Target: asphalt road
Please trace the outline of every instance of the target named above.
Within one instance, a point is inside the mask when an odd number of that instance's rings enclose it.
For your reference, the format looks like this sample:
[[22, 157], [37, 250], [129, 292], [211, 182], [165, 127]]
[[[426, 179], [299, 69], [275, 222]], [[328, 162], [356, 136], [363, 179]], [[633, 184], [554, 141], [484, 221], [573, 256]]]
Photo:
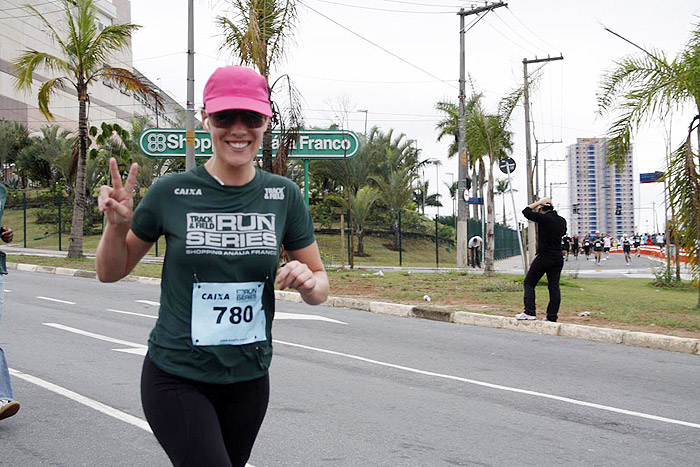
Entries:
[[[700, 456], [700, 358], [692, 355], [374, 314], [353, 310], [277, 302], [279, 314], [274, 327], [275, 355], [271, 372], [272, 390], [270, 406], [250, 462], [254, 466], [465, 466], [590, 465], [683, 466], [696, 465]], [[158, 308], [159, 287], [132, 283], [102, 284], [94, 280], [14, 271], [6, 279], [6, 309], [0, 331], [0, 341], [12, 370], [16, 396], [23, 406], [17, 415], [0, 423], [0, 466], [157, 466], [170, 464], [143, 421], [138, 386], [144, 346]]]

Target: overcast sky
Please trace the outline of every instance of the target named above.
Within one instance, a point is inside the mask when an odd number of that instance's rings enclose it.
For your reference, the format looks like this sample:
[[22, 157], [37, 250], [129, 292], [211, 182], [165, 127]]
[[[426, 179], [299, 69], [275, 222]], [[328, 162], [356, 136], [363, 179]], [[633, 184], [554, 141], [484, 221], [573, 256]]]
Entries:
[[[447, 0], [300, 0], [295, 34], [284, 63], [273, 72], [273, 79], [287, 72], [303, 97], [304, 118], [309, 126], [325, 126], [342, 119], [351, 130], [363, 133], [366, 114], [368, 127], [378, 126], [384, 131], [391, 129], [417, 141], [423, 158], [442, 158], [443, 166], [425, 171], [433, 192], [438, 178], [444, 206], [440, 212], [452, 213], [452, 204], [445, 185], [457, 175], [457, 159], [446, 159], [448, 140], [437, 143], [435, 125], [441, 116], [434, 110], [437, 100], [457, 100], [459, 72], [459, 6], [470, 7], [471, 3]], [[495, 111], [500, 98], [523, 83], [523, 60], [563, 54], [564, 60], [551, 62], [542, 69], [542, 77], [531, 98], [535, 137], [540, 141], [563, 141], [558, 144], [540, 145], [540, 159], [564, 159], [565, 147], [576, 142], [576, 138], [603, 136], [610, 119], [597, 116], [596, 94], [602, 74], [617, 60], [638, 50], [604, 30], [604, 25], [648, 49], [663, 50], [672, 58], [684, 48], [694, 24], [700, 23], [700, 5], [697, 0], [513, 0], [483, 18], [466, 33], [466, 65], [476, 90], [485, 94], [486, 111]], [[134, 35], [133, 50], [134, 66], [186, 105], [187, 1], [132, 0], [132, 22], [144, 26]], [[235, 62], [229, 54], [219, 51], [222, 31], [213, 23], [218, 15], [233, 17], [221, 0], [195, 0], [195, 97], [199, 109], [204, 82], [216, 67]], [[665, 150], [663, 127], [655, 121], [636, 135], [634, 153], [635, 173], [662, 170]], [[658, 227], [663, 228], [663, 197], [661, 184], [636, 185], [635, 197], [639, 229], [653, 231], [652, 203], [656, 203]], [[521, 105], [515, 112], [511, 125], [516, 144], [513, 156], [518, 166], [514, 174], [518, 212], [525, 204], [525, 174], [524, 113]], [[688, 124], [687, 112], [678, 111], [673, 120], [673, 145], [678, 145]], [[571, 213], [566, 188], [554, 185], [554, 201], [565, 218]], [[550, 162], [546, 182], [566, 182], [565, 163]], [[341, 111], [344, 107], [351, 111], [345, 119]], [[466, 17], [469, 26], [477, 15]]]

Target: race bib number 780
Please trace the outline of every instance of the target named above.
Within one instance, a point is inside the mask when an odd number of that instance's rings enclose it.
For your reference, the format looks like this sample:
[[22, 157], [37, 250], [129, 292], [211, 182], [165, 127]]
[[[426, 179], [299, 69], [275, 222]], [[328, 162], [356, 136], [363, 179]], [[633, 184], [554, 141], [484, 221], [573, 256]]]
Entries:
[[242, 345], [266, 340], [266, 319], [262, 304], [264, 282], [247, 282], [243, 283], [193, 283], [191, 329], [192, 343], [196, 346]]

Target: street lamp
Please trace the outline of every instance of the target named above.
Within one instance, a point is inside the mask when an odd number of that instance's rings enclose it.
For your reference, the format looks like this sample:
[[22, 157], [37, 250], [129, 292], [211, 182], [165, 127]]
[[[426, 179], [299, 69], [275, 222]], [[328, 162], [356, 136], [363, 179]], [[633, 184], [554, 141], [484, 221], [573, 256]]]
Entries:
[[366, 109], [359, 109], [361, 110], [357, 110], [357, 112], [360, 112], [365, 114], [364, 129], [365, 140], [367, 140], [367, 124], [368, 110]]
[[[450, 196], [452, 197], [452, 208], [453, 206], [452, 212], [455, 228], [457, 227], [455, 213], [455, 204], [457, 193], [455, 189], [454, 196]], [[451, 195], [452, 195], [452, 191], [454, 187], [454, 173], [450, 172], [446, 172], [445, 174], [450, 176], [451, 178], [451, 183], [449, 188], [450, 190]]]

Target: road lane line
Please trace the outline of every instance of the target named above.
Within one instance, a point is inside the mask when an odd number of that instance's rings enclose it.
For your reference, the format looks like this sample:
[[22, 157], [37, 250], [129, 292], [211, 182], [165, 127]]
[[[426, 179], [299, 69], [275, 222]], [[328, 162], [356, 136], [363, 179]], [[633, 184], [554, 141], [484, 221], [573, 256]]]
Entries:
[[74, 302], [66, 301], [52, 298], [48, 297], [41, 296], [37, 296], [36, 298], [49, 301], [61, 303], [66, 304], [75, 305], [76, 303]]
[[159, 318], [157, 316], [139, 313], [125, 311], [113, 309], [107, 309], [107, 311], [124, 314], [138, 316], [155, 319]]
[[141, 303], [153, 306], [160, 306], [160, 303], [155, 301], [143, 300], [134, 300], [138, 303]]
[[545, 393], [505, 386], [471, 379], [422, 370], [380, 361], [345, 353], [277, 340], [273, 340], [274, 343], [285, 345], [332, 355], [344, 357], [368, 363], [418, 374], [462, 382], [479, 386], [549, 399], [576, 405], [657, 421], [700, 429], [700, 424], [653, 415], [574, 399]]
[[325, 316], [305, 314], [301, 314], [282, 312], [276, 312], [274, 319], [277, 320], [306, 320], [321, 321], [339, 324], [347, 325], [347, 323], [326, 317]]
[[[27, 381], [33, 383], [85, 405], [113, 417], [131, 424], [152, 433], [150, 427], [146, 421], [128, 414], [59, 386], [41, 379], [13, 369], [9, 369], [10, 374]], [[43, 323], [44, 325], [105, 341], [132, 347], [135, 349], [113, 349], [121, 352], [132, 353], [139, 355], [145, 355], [147, 346], [109, 337], [54, 323]], [[246, 464], [246, 467], [255, 467], [250, 464]]]
[[55, 323], [42, 323], [44, 325], [63, 330], [88, 337], [91, 337], [96, 339], [121, 345], [132, 348], [142, 349], [146, 349], [148, 347], [145, 345], [131, 342], [113, 338], [106, 336], [70, 327]]
[[112, 417], [130, 424], [150, 433], [153, 432], [146, 421], [94, 400], [62, 387], [39, 378], [11, 368], [9, 370], [10, 374], [16, 377], [68, 398], [79, 403]]

